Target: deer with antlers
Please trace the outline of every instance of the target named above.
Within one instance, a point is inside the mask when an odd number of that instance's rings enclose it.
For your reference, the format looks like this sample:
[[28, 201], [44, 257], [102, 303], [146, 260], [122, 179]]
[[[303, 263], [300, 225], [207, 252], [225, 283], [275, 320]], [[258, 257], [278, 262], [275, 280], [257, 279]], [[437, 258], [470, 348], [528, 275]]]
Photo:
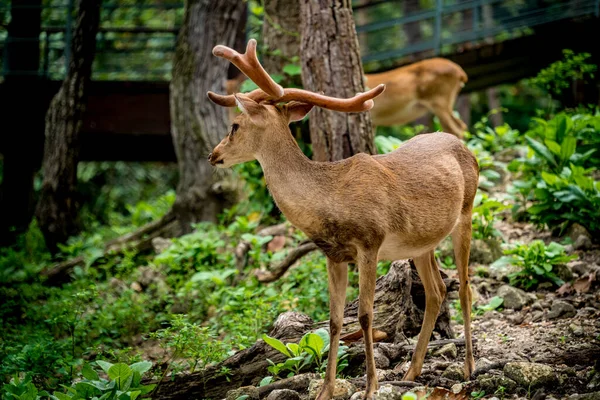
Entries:
[[216, 46], [212, 53], [231, 62], [261, 88], [247, 94], [221, 95], [209, 92], [208, 97], [217, 104], [229, 107], [238, 106], [242, 112], [235, 119], [228, 133], [208, 157], [213, 166], [224, 168], [256, 159], [262, 167], [267, 184], [276, 203], [290, 222], [309, 236], [326, 254], [330, 296], [330, 345], [324, 385], [317, 399], [322, 400], [332, 398], [336, 374], [336, 358], [343, 319], [348, 263], [356, 263], [359, 271], [359, 320], [365, 343], [367, 380], [365, 398], [370, 400], [378, 387], [373, 350], [373, 304], [378, 260], [413, 259], [426, 291], [426, 307], [424, 319], [410, 367], [403, 379], [412, 381], [420, 374], [427, 348], [446, 290], [435, 260], [434, 249], [449, 234], [452, 238], [460, 282], [459, 293], [463, 316], [466, 347], [465, 377], [469, 377], [474, 369], [470, 324], [471, 294], [469, 283], [468, 263], [471, 234], [471, 212], [478, 182], [478, 165], [476, 159], [460, 140], [446, 132], [420, 135], [408, 141], [392, 153], [372, 156], [363, 153], [337, 162], [313, 162], [304, 155], [292, 136], [288, 124], [301, 119], [315, 106], [343, 112], [363, 112], [373, 107], [373, 99], [384, 91], [382, 84], [350, 99], [339, 99], [303, 90], [282, 87], [275, 83], [261, 66], [256, 56], [256, 41], [250, 40], [244, 55], [224, 46]]

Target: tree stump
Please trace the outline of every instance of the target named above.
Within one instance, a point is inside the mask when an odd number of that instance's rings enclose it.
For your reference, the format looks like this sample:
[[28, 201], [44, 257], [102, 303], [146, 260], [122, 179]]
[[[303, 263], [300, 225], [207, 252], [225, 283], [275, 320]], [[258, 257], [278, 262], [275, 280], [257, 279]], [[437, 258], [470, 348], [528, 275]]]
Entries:
[[[398, 361], [412, 351], [413, 345], [405, 343], [405, 338], [417, 335], [419, 331], [424, 312], [425, 302], [423, 287], [411, 260], [393, 262], [388, 273], [377, 280], [374, 307], [374, 329], [385, 333], [385, 341], [392, 343], [383, 345], [382, 351], [390, 362]], [[260, 339], [251, 347], [238, 352], [222, 362], [195, 373], [179, 376], [176, 380], [161, 383], [154, 397], [163, 399], [224, 398], [228, 390], [247, 385], [255, 385], [264, 377], [268, 375], [267, 369], [268, 365], [267, 358], [276, 363], [284, 361], [285, 356], [272, 348]], [[305, 333], [320, 328], [328, 328], [328, 321], [314, 322], [306, 315], [294, 312], [285, 312], [278, 317], [269, 335], [285, 342], [298, 342]], [[342, 337], [356, 332], [360, 330], [357, 318], [358, 298], [348, 304], [345, 309]], [[442, 337], [453, 337], [448, 304], [445, 299], [435, 329]], [[359, 372], [363, 367], [362, 342], [355, 340], [359, 338], [354, 336], [354, 342], [350, 346], [349, 369]], [[456, 280], [445, 279], [449, 292], [456, 289]], [[261, 396], [269, 394], [269, 388], [261, 389]], [[273, 389], [284, 388], [279, 380]], [[223, 367], [227, 368], [229, 372], [223, 375]]]

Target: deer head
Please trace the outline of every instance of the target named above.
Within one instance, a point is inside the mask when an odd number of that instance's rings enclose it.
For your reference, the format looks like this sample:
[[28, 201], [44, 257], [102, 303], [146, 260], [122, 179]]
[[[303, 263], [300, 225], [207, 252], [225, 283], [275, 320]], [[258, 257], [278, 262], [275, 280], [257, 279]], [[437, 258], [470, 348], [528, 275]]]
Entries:
[[287, 127], [290, 122], [301, 120], [315, 106], [343, 112], [356, 112], [367, 111], [373, 107], [373, 99], [384, 91], [385, 85], [379, 85], [370, 91], [358, 94], [350, 99], [340, 99], [300, 89], [283, 88], [273, 81], [260, 64], [256, 55], [256, 40], [249, 40], [245, 54], [241, 54], [225, 46], [216, 46], [213, 50], [213, 54], [230, 61], [260, 88], [247, 94], [218, 95], [212, 92], [207, 93], [210, 100], [219, 105], [227, 107], [237, 106], [242, 113], [235, 118], [226, 137], [221, 141], [209, 156], [209, 162], [214, 166], [226, 168], [236, 164], [256, 159], [259, 153], [275, 140], [282, 138], [272, 137], [282, 130], [289, 131]]

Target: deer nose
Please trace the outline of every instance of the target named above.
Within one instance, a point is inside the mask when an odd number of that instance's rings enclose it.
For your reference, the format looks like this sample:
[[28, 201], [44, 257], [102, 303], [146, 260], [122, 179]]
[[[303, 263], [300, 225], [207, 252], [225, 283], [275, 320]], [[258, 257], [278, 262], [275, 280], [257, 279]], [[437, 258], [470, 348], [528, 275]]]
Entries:
[[213, 153], [211, 152], [208, 156], [208, 160], [210, 161], [212, 157]]

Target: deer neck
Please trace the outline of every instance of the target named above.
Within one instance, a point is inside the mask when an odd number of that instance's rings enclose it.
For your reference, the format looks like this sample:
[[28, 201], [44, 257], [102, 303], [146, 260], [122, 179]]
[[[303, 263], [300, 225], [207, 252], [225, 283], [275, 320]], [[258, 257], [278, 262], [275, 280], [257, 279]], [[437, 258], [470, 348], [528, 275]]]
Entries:
[[316, 163], [305, 157], [286, 125], [285, 130], [279, 129], [268, 136], [262, 150], [255, 155], [262, 167], [267, 185], [277, 205], [291, 222], [298, 226], [297, 220], [299, 215], [304, 213], [308, 205], [314, 206], [315, 199], [322, 195], [323, 181], [327, 174], [323, 168], [325, 163]]

